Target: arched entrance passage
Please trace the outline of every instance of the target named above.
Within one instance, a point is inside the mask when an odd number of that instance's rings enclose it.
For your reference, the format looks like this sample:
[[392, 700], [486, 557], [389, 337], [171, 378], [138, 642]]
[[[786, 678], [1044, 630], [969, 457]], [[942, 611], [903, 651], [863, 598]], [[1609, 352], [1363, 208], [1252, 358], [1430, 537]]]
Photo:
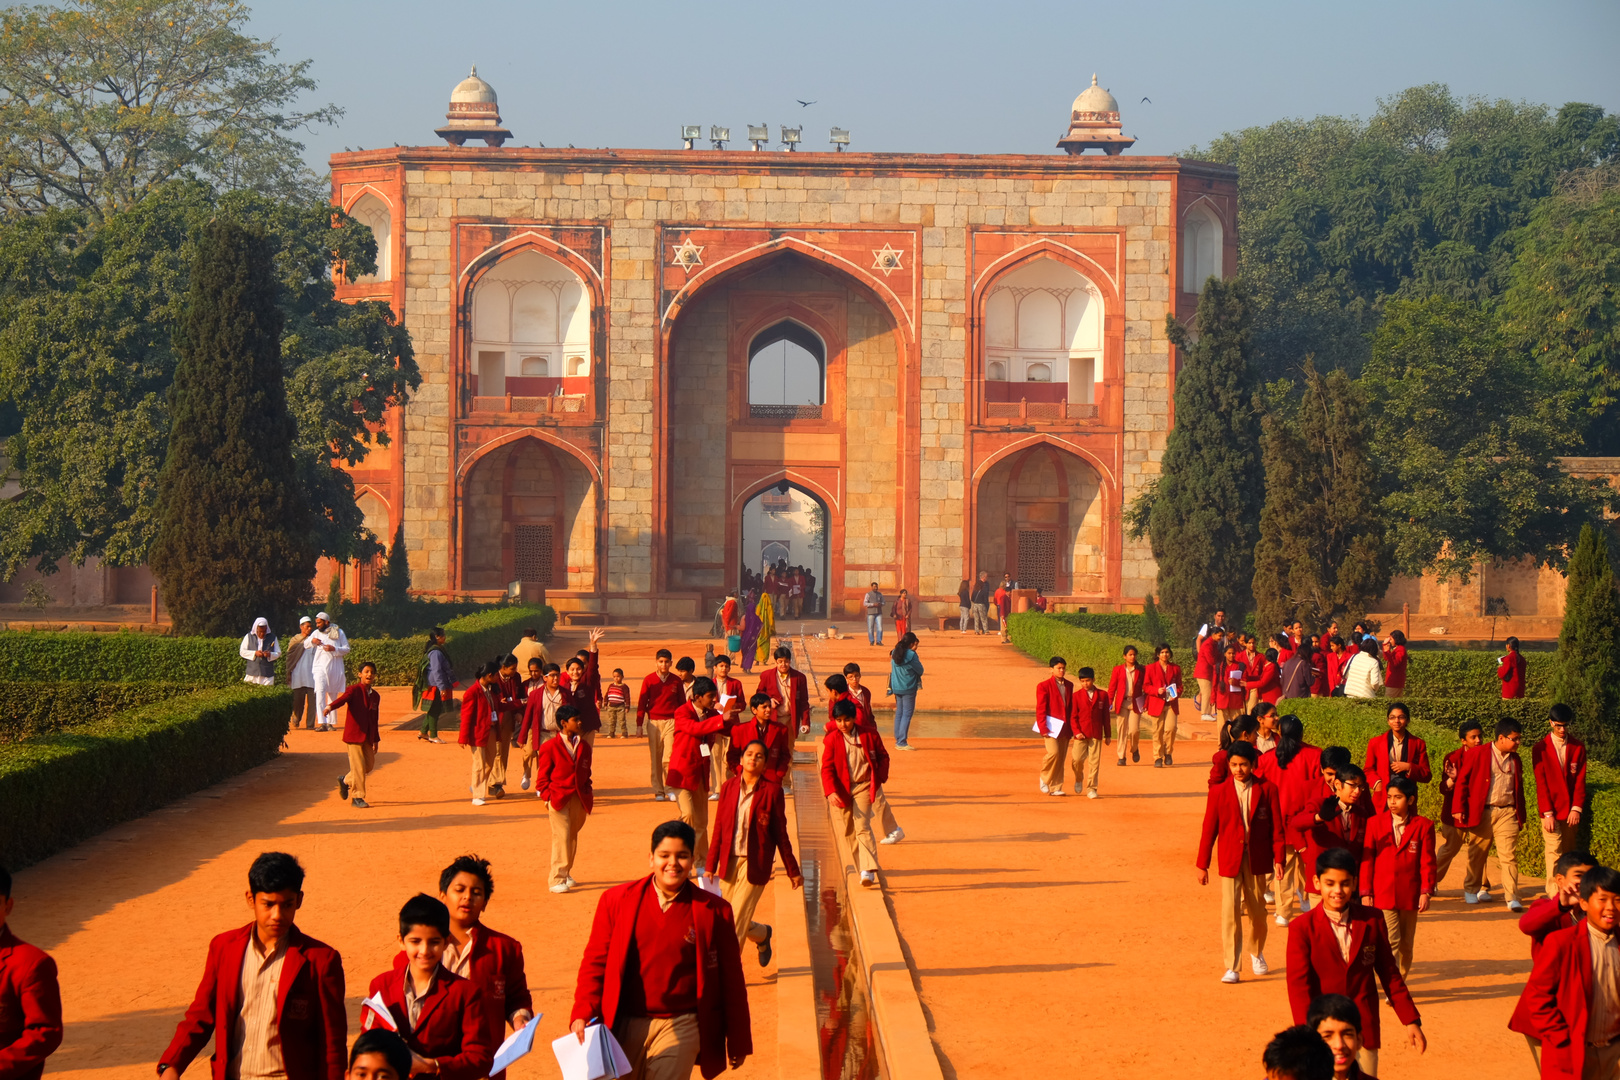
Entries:
[[[801, 486], [783, 481], [757, 493], [745, 503], [740, 514], [738, 584], [746, 593], [774, 581], [778, 614], [784, 618], [805, 618], [825, 614], [829, 565], [830, 512], [823, 500]], [[787, 586], [796, 581], [799, 590], [796, 599]]]
[[1026, 588], [1037, 587], [1054, 596], [1102, 594], [1106, 589], [1105, 517], [1100, 476], [1083, 458], [1043, 442], [1006, 457], [989, 468], [978, 481], [976, 499], [976, 570], [988, 571], [995, 580], [1005, 571]]
[[574, 457], [537, 438], [524, 437], [492, 450], [475, 463], [462, 482], [463, 527], [462, 558], [462, 587], [474, 590], [502, 588], [517, 579], [555, 589], [593, 591], [596, 587], [596, 531], [598, 488], [588, 472]]

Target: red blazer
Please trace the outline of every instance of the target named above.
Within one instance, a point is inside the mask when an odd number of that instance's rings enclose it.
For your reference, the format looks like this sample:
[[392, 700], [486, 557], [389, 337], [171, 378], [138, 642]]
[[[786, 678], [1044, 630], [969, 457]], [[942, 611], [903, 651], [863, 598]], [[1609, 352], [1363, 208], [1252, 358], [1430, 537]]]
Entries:
[[[785, 816], [785, 798], [780, 784], [762, 777], [756, 788], [751, 805], [749, 834], [747, 840], [747, 879], [751, 884], [764, 885], [769, 881], [778, 852], [788, 877], [802, 877], [801, 871], [794, 854]], [[709, 874], [723, 879], [731, 872], [737, 813], [744, 787], [741, 777], [734, 776], [727, 779], [721, 789], [710, 834], [706, 865]]]
[[1532, 903], [1528, 909], [1521, 917], [1518, 924], [1522, 933], [1531, 938], [1531, 957], [1533, 962], [1538, 956], [1548, 936], [1554, 932], [1574, 925], [1579, 921], [1580, 908], [1564, 909], [1556, 898], [1543, 896]]
[[724, 680], [715, 679], [717, 689], [724, 698], [729, 696], [730, 700], [719, 706], [720, 710], [726, 717], [728, 727], [738, 723], [740, 714], [747, 709], [747, 703], [741, 681], [734, 678], [728, 678]]
[[[803, 673], [790, 667], [788, 675], [793, 694], [793, 715], [790, 726], [796, 729], [808, 728], [810, 721], [810, 708], [807, 682]], [[755, 693], [764, 693], [771, 697], [778, 710], [772, 717], [780, 722], [789, 723], [780, 715], [779, 710], [784, 700], [776, 668], [773, 666], [763, 670]]]
[[1368, 827], [1374, 816], [1370, 809], [1359, 803], [1353, 807], [1348, 820], [1342, 814], [1324, 822], [1314, 821], [1315, 815], [1326, 795], [1314, 800], [1307, 799], [1304, 806], [1298, 810], [1289, 825], [1306, 839], [1302, 854], [1306, 892], [1316, 893], [1312, 883], [1316, 859], [1325, 849], [1338, 848], [1347, 849], [1358, 863], [1362, 859]]
[[1573, 740], [1566, 741], [1565, 762], [1561, 768], [1549, 734], [1534, 744], [1531, 751], [1533, 773], [1536, 783], [1538, 810], [1543, 815], [1551, 813], [1561, 822], [1566, 820], [1573, 807], [1584, 807], [1587, 795], [1585, 791], [1587, 755], [1585, 745]]
[[488, 694], [481, 682], [475, 680], [474, 685], [462, 694], [461, 720], [458, 744], [469, 746], [482, 746], [488, 743], [494, 727], [496, 713], [489, 700], [489, 693], [499, 695], [499, 690], [491, 687]]
[[1181, 666], [1171, 663], [1167, 673], [1157, 661], [1146, 666], [1146, 676], [1144, 688], [1147, 695], [1147, 711], [1150, 716], [1157, 717], [1162, 715], [1167, 705], [1172, 713], [1179, 714], [1179, 696], [1166, 701], [1164, 691], [1166, 687], [1175, 686], [1179, 695], [1183, 676]]
[[1527, 661], [1521, 652], [1508, 652], [1500, 660], [1497, 672], [1497, 676], [1501, 682], [1501, 699], [1519, 699], [1525, 696], [1527, 673]]
[[[396, 956], [393, 967], [370, 981], [369, 995], [380, 994], [408, 1047], [419, 1056], [437, 1061], [441, 1080], [479, 1080], [488, 1076], [498, 1044], [488, 1042], [487, 1008], [478, 985], [440, 966], [430, 990], [422, 1000], [418, 1021], [412, 1026], [404, 999], [407, 959], [403, 951]], [[366, 1027], [377, 1026], [371, 1018], [362, 1018]]]
[[[341, 959], [337, 951], [294, 928], [291, 932], [278, 987], [277, 1022], [287, 1080], [342, 1080], [347, 1068], [345, 985]], [[244, 957], [255, 924], [250, 924], [215, 936], [210, 943], [204, 972], [193, 1001], [158, 1063], [182, 1073], [212, 1036], [216, 1044], [211, 1067], [214, 1080], [225, 1080], [228, 1056], [219, 1049], [228, 1048], [241, 1005], [240, 981]]]
[[[825, 736], [820, 767], [824, 795], [838, 797], [846, 807], [851, 805], [852, 787], [844, 734], [836, 728]], [[853, 733], [869, 758], [870, 794], [874, 799], [880, 787], [888, 780], [889, 757], [880, 735], [875, 729], [857, 729]]]
[[[544, 725], [545, 709], [549, 692], [543, 683], [527, 694], [522, 719], [514, 740], [515, 745], [539, 748], [545, 739], [557, 732], [547, 730]], [[559, 683], [557, 708], [570, 702], [570, 694]]]
[[1406, 646], [1397, 645], [1392, 647], [1383, 647], [1383, 656], [1386, 664], [1385, 681], [1386, 692], [1393, 694], [1404, 690], [1406, 684], [1408, 656]]
[[644, 679], [637, 703], [636, 718], [638, 727], [643, 725], [643, 719], [649, 716], [655, 719], [672, 719], [677, 709], [687, 701], [681, 677], [672, 671], [666, 679], [655, 671], [648, 674]]
[[552, 809], [562, 810], [569, 798], [577, 794], [587, 814], [593, 811], [594, 797], [591, 772], [593, 753], [591, 745], [581, 735], [573, 754], [565, 745], [565, 736], [558, 735], [543, 744], [536, 759], [535, 790]]
[[1061, 686], [1067, 690], [1066, 694], [1060, 690], [1060, 680], [1054, 675], [1038, 684], [1036, 688], [1035, 723], [1043, 735], [1047, 729], [1046, 717], [1053, 717], [1061, 721], [1063, 729], [1072, 729], [1075, 711], [1074, 684], [1066, 678], [1061, 680]]
[[1588, 927], [1584, 918], [1568, 928], [1555, 931], [1547, 937], [1508, 1025], [1512, 1030], [1541, 1039], [1542, 1080], [1581, 1080], [1586, 1057], [1586, 1032], [1593, 986], [1593, 971]]
[[1331, 695], [1332, 690], [1341, 684], [1343, 680], [1343, 671], [1351, 658], [1355, 655], [1355, 651], [1347, 651], [1339, 653], [1328, 651], [1324, 653], [1326, 662], [1323, 666], [1325, 670], [1327, 693]]
[[[507, 1023], [510, 1017], [519, 1010], [533, 1011], [533, 1001], [528, 987], [521, 944], [514, 938], [479, 924], [472, 936], [468, 980], [479, 990], [485, 1018], [486, 1044], [494, 1050], [504, 1040]], [[494, 1074], [494, 1080], [504, 1077], [504, 1073]]]
[[866, 687], [861, 687], [862, 693], [842, 693], [830, 690], [827, 705], [828, 716], [823, 732], [832, 731], [837, 727], [832, 715], [833, 707], [842, 700], [850, 700], [856, 708], [856, 723], [858, 728], [875, 728], [875, 716], [869, 702], [870, 695]]
[[[1367, 777], [1371, 793], [1384, 794], [1392, 774], [1390, 767], [1393, 750], [1393, 733], [1387, 732], [1371, 739], [1367, 746], [1363, 767]], [[1412, 766], [1407, 775], [1417, 783], [1426, 783], [1433, 779], [1424, 740], [1408, 733], [1404, 748], [1405, 760]]]
[[1453, 807], [1456, 785], [1454, 780], [1448, 780], [1444, 774], [1444, 766], [1449, 765], [1458, 766], [1459, 773], [1464, 752], [1467, 748], [1466, 744], [1453, 749], [1442, 759], [1442, 772], [1439, 786], [1441, 794], [1441, 806], [1436, 824], [1456, 828]]
[[1240, 874], [1243, 855], [1248, 852], [1251, 873], [1258, 876], [1272, 873], [1272, 868], [1283, 862], [1283, 840], [1276, 788], [1264, 779], [1251, 780], [1250, 815], [1247, 829], [1244, 824], [1241, 807], [1234, 782], [1228, 782], [1209, 788], [1196, 864], [1201, 871], [1209, 869], [1212, 850], [1219, 838], [1219, 857], [1217, 872], [1221, 877], [1235, 878]]
[[565, 666], [559, 684], [565, 703], [576, 709], [582, 721], [582, 732], [598, 731], [602, 726], [598, 704], [601, 694], [597, 652], [588, 652], [584, 671], [577, 689], [573, 688]]
[[517, 717], [523, 713], [526, 695], [524, 687], [524, 678], [515, 674], [509, 678], [498, 675], [495, 687], [497, 698], [497, 712], [502, 717]]
[[1380, 1049], [1380, 1006], [1376, 984], [1381, 981], [1396, 1015], [1403, 1025], [1419, 1023], [1419, 1015], [1393, 955], [1381, 913], [1355, 904], [1350, 907], [1351, 943], [1349, 962], [1345, 960], [1333, 929], [1328, 924], [1326, 908], [1319, 904], [1289, 925], [1286, 975], [1290, 1003], [1295, 1023], [1305, 1023], [1311, 1001], [1322, 994], [1335, 993], [1350, 997], [1361, 1009], [1363, 1043], [1372, 1050]]
[[1305, 833], [1293, 825], [1294, 819], [1310, 798], [1316, 798], [1315, 806], [1319, 806], [1322, 798], [1319, 771], [1320, 748], [1308, 745], [1302, 747], [1285, 769], [1277, 767], [1275, 750], [1269, 750], [1262, 754], [1256, 773], [1277, 786], [1284, 825], [1284, 838], [1286, 846], [1302, 851], [1308, 843]]
[[1275, 663], [1262, 658], [1258, 666], [1250, 669], [1250, 677], [1245, 679], [1245, 686], [1249, 691], [1258, 691], [1260, 701], [1274, 704], [1280, 699], [1281, 689], [1278, 667]]
[[[1212, 689], [1216, 708], [1242, 708], [1247, 699], [1247, 687], [1245, 677], [1248, 671], [1241, 660], [1234, 660], [1229, 666], [1223, 658], [1216, 666], [1216, 676], [1212, 681]], [[1230, 688], [1235, 677], [1238, 689], [1234, 690]]]
[[1416, 911], [1418, 907], [1420, 895], [1433, 895], [1436, 887], [1436, 849], [1433, 822], [1416, 813], [1409, 817], [1399, 849], [1395, 847], [1393, 816], [1386, 812], [1377, 816], [1368, 824], [1364, 841], [1358, 878], [1359, 896], [1372, 898], [1372, 906], [1380, 910]]
[[749, 742], [757, 740], [765, 742], [766, 748], [764, 777], [779, 784], [791, 769], [791, 757], [794, 741], [794, 732], [785, 725], [774, 721], [768, 721], [762, 736], [752, 715], [748, 719], [734, 725], [730, 728], [727, 754], [728, 774], [735, 774], [739, 772], [743, 752]]
[[[1194, 674], [1196, 679], [1212, 679], [1219, 658], [1214, 652], [1216, 639], [1212, 636], [1205, 638], [1196, 645], [1195, 656]], [[1221, 640], [1221, 647], [1224, 652], [1224, 636]]]
[[[1117, 714], [1125, 711], [1128, 704], [1126, 700], [1126, 665], [1120, 664], [1115, 666], [1110, 676], [1108, 694], [1112, 711]], [[1137, 665], [1135, 692], [1130, 707], [1134, 709], [1136, 705], [1135, 699], [1142, 699], [1146, 697], [1146, 669]], [[1145, 710], [1147, 704], [1145, 700], [1140, 702]]]
[[[1464, 828], [1471, 828], [1488, 819], [1487, 809], [1491, 780], [1493, 743], [1486, 742], [1466, 750], [1459, 766], [1455, 796], [1452, 807], [1453, 822]], [[1514, 798], [1517, 821], [1523, 826], [1527, 818], [1523, 786], [1523, 772], [1522, 761], [1516, 751], [1512, 756], [1519, 764], [1515, 771]], [[1464, 820], [1457, 822], [1455, 816], [1460, 814]]]
[[37, 1080], [42, 1075], [44, 1062], [62, 1044], [63, 1022], [56, 964], [44, 951], [19, 940], [7, 926], [0, 926], [0, 1076], [10, 1080]]
[[[699, 1065], [704, 1080], [710, 1080], [726, 1069], [729, 1056], [743, 1057], [753, 1052], [747, 992], [730, 905], [720, 898], [690, 884], [683, 887], [691, 902], [698, 960], [696, 978], [699, 1003], [697, 1014], [700, 1040]], [[618, 1018], [623, 984], [628, 979], [640, 979], [640, 972], [626, 970], [637, 915], [652, 881], [650, 876], [608, 889], [600, 899], [578, 973], [571, 1021], [598, 1018], [610, 1029]]]
[[347, 706], [342, 741], [347, 744], [376, 744], [380, 743], [379, 722], [380, 697], [375, 689], [366, 689], [357, 683], [347, 687], [343, 694], [329, 703], [334, 709], [342, 704]]
[[1108, 694], [1094, 687], [1091, 691], [1079, 690], [1071, 698], [1073, 709], [1070, 724], [1071, 735], [1084, 739], [1109, 739], [1111, 704]]
[[726, 718], [711, 708], [700, 715], [697, 706], [689, 702], [678, 709], [674, 718], [674, 734], [669, 763], [666, 769], [665, 782], [670, 787], [697, 792], [706, 792], [711, 774], [710, 760], [702, 754], [702, 748], [713, 743], [712, 736], [726, 729]]

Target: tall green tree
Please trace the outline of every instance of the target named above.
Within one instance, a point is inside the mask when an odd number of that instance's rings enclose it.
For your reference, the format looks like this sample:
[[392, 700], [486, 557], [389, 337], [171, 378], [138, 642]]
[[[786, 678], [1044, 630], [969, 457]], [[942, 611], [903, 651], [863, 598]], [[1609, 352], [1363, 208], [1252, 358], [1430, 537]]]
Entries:
[[1444, 580], [1455, 577], [1466, 581], [1477, 561], [1530, 556], [1542, 564], [1562, 568], [1583, 524], [1599, 520], [1613, 495], [1601, 481], [1578, 480], [1567, 473], [1558, 458], [1579, 451], [1581, 427], [1574, 396], [1553, 371], [1505, 343], [1496, 315], [1483, 305], [1439, 297], [1390, 302], [1363, 379], [1376, 421], [1376, 447], [1392, 482], [1384, 503], [1392, 527], [1396, 572], [1414, 575], [1433, 570]]
[[1387, 590], [1391, 580], [1392, 554], [1386, 540], [1378, 472], [1373, 457], [1373, 430], [1363, 392], [1342, 368], [1323, 374], [1307, 359], [1298, 391], [1285, 381], [1268, 388], [1268, 406], [1263, 421], [1262, 449], [1265, 474], [1265, 499], [1255, 557], [1254, 593], [1258, 626], [1273, 629], [1288, 624], [1298, 617], [1310, 625], [1323, 626], [1332, 618], [1364, 615]]
[[1583, 528], [1568, 569], [1564, 617], [1551, 685], [1553, 698], [1572, 707], [1589, 740], [1612, 761], [1620, 751], [1620, 597], [1616, 591], [1616, 579], [1610, 563], [1606, 531], [1589, 524]]
[[1181, 353], [1175, 392], [1175, 423], [1168, 436], [1159, 478], [1133, 515], [1133, 535], [1146, 531], [1158, 566], [1158, 604], [1171, 618], [1178, 640], [1193, 641], [1202, 615], [1222, 607], [1235, 622], [1252, 604], [1253, 557], [1263, 493], [1254, 384], [1248, 362], [1251, 317], [1246, 289], [1240, 280], [1209, 280], [1199, 300], [1193, 335], [1172, 317], [1167, 319], [1167, 334]]
[[277, 301], [273, 248], [262, 232], [223, 218], [207, 225], [199, 244], [181, 333], [180, 358], [169, 397], [173, 424], [159, 487], [160, 524], [150, 560], [179, 633], [217, 636], [235, 633], [260, 614], [283, 626], [310, 597], [318, 549], [311, 534], [310, 512], [294, 473], [293, 448], [297, 427], [288, 412], [280, 350], [283, 317]]
[[295, 133], [311, 125], [335, 123], [343, 111], [332, 105], [301, 111], [297, 100], [314, 88], [309, 61], [277, 62], [275, 45], [243, 34], [250, 9], [234, 0], [68, 0], [60, 5], [15, 6], [0, 15], [0, 216], [34, 213], [49, 207], [78, 207], [98, 221], [135, 204], [168, 181], [194, 176], [218, 187], [305, 198], [320, 194], [317, 179], [302, 163]]
[[411, 579], [408, 552], [406, 547], [403, 521], [396, 529], [389, 551], [385, 567], [377, 583], [379, 598], [384, 605], [391, 608], [402, 608], [409, 602]]

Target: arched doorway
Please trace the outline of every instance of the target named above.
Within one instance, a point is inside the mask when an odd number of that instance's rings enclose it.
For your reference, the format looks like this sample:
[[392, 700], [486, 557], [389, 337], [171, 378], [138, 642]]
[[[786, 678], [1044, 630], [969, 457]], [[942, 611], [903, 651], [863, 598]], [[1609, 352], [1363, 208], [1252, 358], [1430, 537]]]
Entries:
[[976, 498], [976, 570], [988, 571], [995, 580], [1003, 573], [1010, 573], [1023, 588], [1039, 588], [1051, 596], [1100, 595], [1106, 591], [1106, 552], [1103, 501], [1100, 478], [1095, 469], [1081, 457], [1043, 442], [996, 462], [979, 481]]
[[463, 587], [474, 590], [499, 589], [516, 580], [556, 590], [596, 590], [596, 550], [597, 486], [585, 468], [568, 453], [539, 439], [527, 436], [490, 452], [474, 465], [463, 483]]
[[779, 599], [777, 605], [779, 618], [815, 618], [825, 614], [829, 575], [828, 542], [831, 519], [826, 504], [814, 494], [791, 482], [783, 481], [757, 493], [744, 504], [740, 519], [740, 560], [737, 583], [744, 592], [760, 589], [767, 581], [776, 582], [779, 598], [785, 583], [797, 581], [800, 593], [798, 601], [789, 598], [790, 607], [785, 610]]

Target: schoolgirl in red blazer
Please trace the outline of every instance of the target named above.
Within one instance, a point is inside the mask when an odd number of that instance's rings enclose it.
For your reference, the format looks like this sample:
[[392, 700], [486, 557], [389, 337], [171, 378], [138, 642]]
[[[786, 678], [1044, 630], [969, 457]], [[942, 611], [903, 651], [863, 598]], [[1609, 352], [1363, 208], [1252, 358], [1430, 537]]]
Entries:
[[1501, 697], [1505, 700], [1519, 699], [1525, 696], [1527, 680], [1527, 662], [1520, 650], [1519, 639], [1511, 636], [1505, 639], [1506, 653], [1500, 658], [1497, 673], [1501, 686]]
[[57, 970], [54, 960], [45, 952], [20, 940], [6, 924], [12, 888], [10, 874], [0, 867], [0, 1075], [12, 1080], [40, 1080], [46, 1059], [59, 1047], [63, 1037], [63, 1022]]
[[1148, 714], [1155, 718], [1162, 716], [1167, 709], [1178, 716], [1182, 683], [1182, 668], [1173, 661], [1173, 653], [1168, 645], [1161, 645], [1157, 652], [1155, 661], [1145, 669], [1144, 690], [1147, 698], [1146, 705]]
[[761, 741], [766, 747], [764, 777], [779, 785], [790, 770], [794, 733], [791, 728], [772, 719], [776, 706], [768, 695], [757, 693], [749, 701], [751, 717], [733, 725], [729, 732], [729, 746], [727, 754], [728, 776], [740, 770], [742, 750], [751, 741]]
[[1248, 707], [1251, 709], [1260, 702], [1274, 704], [1280, 699], [1281, 689], [1276, 649], [1271, 649], [1260, 655], [1246, 673], [1245, 686], [1249, 695]]
[[1402, 631], [1397, 630], [1391, 632], [1381, 648], [1386, 667], [1385, 676], [1385, 691], [1390, 696], [1398, 696], [1404, 691], [1407, 681], [1408, 654], [1405, 635]]
[[[1128, 646], [1124, 653], [1123, 662], [1115, 666], [1111, 672], [1108, 690], [1111, 709], [1116, 714], [1147, 711], [1145, 668], [1137, 663], [1136, 649]], [[1133, 692], [1126, 691], [1129, 684]]]
[[574, 708], [581, 721], [581, 730], [592, 743], [602, 724], [598, 702], [601, 698], [598, 650], [598, 643], [605, 634], [605, 628], [592, 628], [589, 632], [589, 643], [586, 658], [571, 657], [566, 663], [560, 685], [565, 704]]
[[[486, 1023], [487, 1010], [478, 986], [438, 964], [448, 938], [448, 913], [443, 903], [424, 894], [409, 900], [401, 913], [401, 940], [406, 949], [397, 955], [391, 969], [376, 976], [370, 983], [368, 996], [380, 996], [400, 1036], [415, 1055], [435, 1062], [440, 1080], [480, 1080], [489, 1074], [496, 1047], [490, 1044]], [[419, 947], [413, 938], [437, 935], [437, 951], [431, 955], [436, 966], [427, 989], [419, 998], [418, 1016], [413, 1020], [405, 998], [406, 981], [414, 978], [415, 959], [408, 953]], [[367, 1007], [362, 1014], [363, 1027], [368, 1029], [382, 1023]]]
[[[845, 735], [837, 726], [825, 736], [820, 771], [824, 795], [838, 798], [844, 807], [853, 805], [853, 798]], [[870, 765], [869, 794], [875, 800], [881, 787], [887, 782], [891, 759], [876, 728], [855, 727], [853, 735], [865, 752]]]
[[1390, 704], [1386, 713], [1390, 732], [1373, 738], [1368, 742], [1363, 766], [1375, 806], [1382, 800], [1392, 775], [1405, 775], [1418, 784], [1427, 783], [1433, 778], [1424, 740], [1408, 733], [1409, 713], [1405, 704], [1397, 702]]
[[1243, 708], [1247, 695], [1245, 683], [1247, 668], [1238, 655], [1239, 649], [1235, 643], [1227, 643], [1221, 658], [1214, 668], [1213, 693], [1215, 709], [1228, 724]]

